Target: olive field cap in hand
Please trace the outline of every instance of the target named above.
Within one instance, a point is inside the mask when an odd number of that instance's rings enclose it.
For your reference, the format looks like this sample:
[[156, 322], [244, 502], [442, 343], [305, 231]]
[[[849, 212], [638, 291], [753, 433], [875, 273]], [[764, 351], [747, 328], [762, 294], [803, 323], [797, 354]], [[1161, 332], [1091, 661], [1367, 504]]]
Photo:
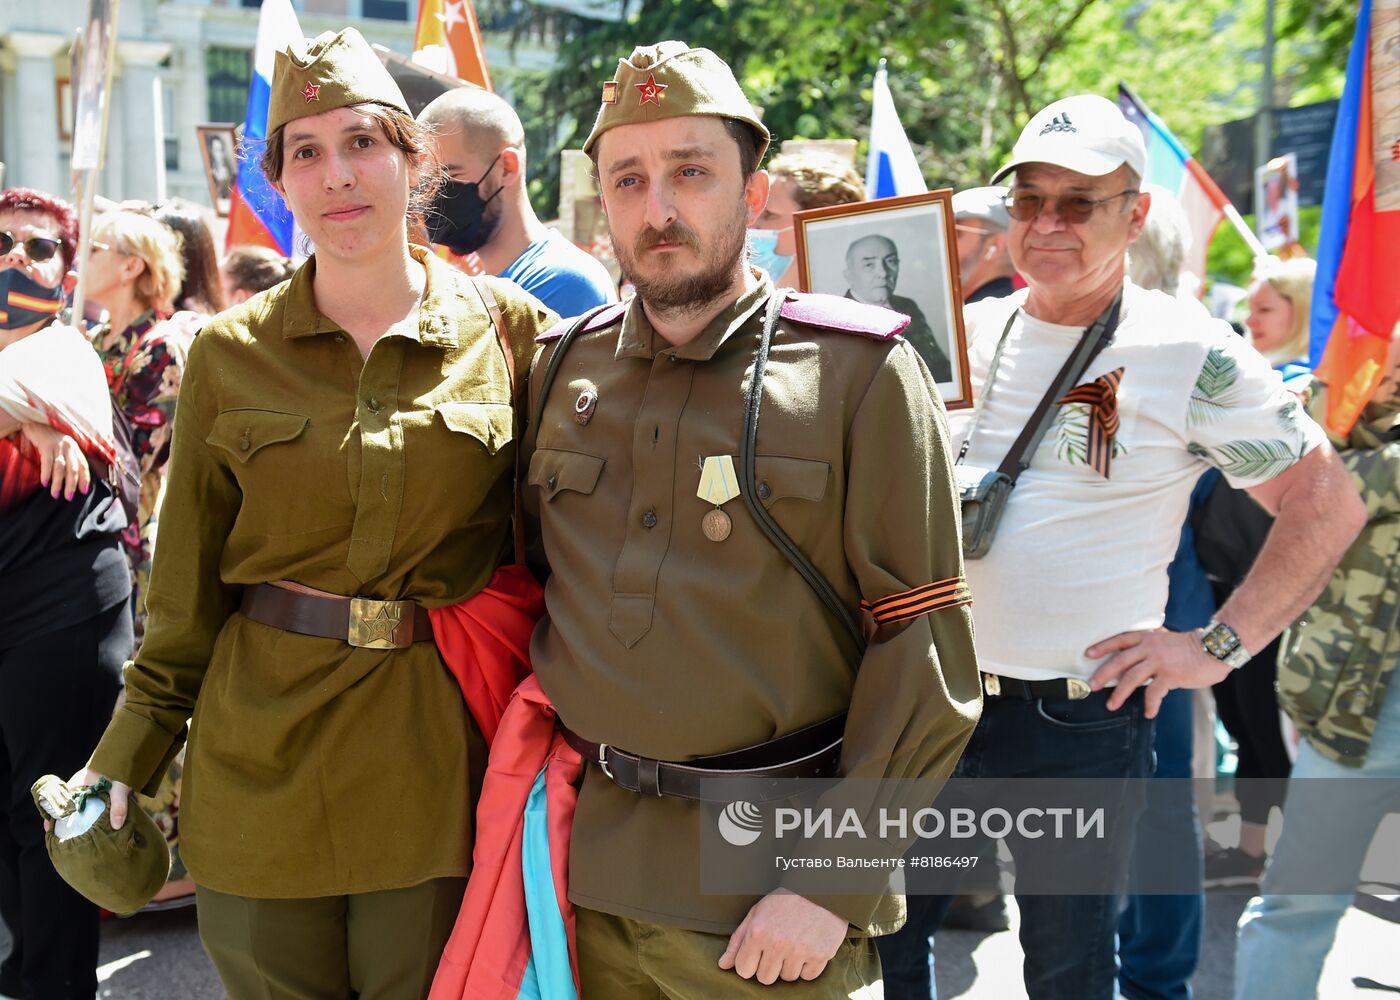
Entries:
[[[55, 821], [45, 836], [46, 849], [57, 872], [75, 890], [94, 903], [116, 914], [132, 913], [146, 905], [165, 884], [171, 867], [168, 844], [151, 817], [133, 800], [126, 821], [120, 830], [113, 830], [110, 821], [110, 786], [105, 781], [91, 788], [71, 788], [59, 777], [47, 774], [34, 783], [30, 792], [42, 815]], [[83, 809], [90, 798], [100, 798], [103, 805], [101, 814], [89, 828], [68, 839], [61, 839], [59, 820]]]

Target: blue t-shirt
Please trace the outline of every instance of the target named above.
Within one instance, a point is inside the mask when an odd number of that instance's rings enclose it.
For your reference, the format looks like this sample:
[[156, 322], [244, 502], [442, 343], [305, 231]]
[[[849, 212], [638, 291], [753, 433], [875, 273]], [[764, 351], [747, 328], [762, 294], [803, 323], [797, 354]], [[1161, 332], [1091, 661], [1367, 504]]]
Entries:
[[597, 306], [617, 299], [611, 275], [602, 264], [554, 229], [549, 231], [547, 236], [530, 244], [522, 254], [500, 274], [529, 292], [562, 318], [577, 316]]

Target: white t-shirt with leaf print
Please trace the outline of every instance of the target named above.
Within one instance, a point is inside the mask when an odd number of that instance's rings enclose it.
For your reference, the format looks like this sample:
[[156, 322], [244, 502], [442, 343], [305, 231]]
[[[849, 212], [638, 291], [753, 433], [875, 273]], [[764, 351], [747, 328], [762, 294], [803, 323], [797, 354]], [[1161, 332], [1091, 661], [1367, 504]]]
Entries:
[[[1090, 676], [1098, 663], [1083, 656], [1087, 646], [1123, 631], [1161, 627], [1168, 590], [1167, 568], [1175, 554], [1193, 485], [1209, 465], [1219, 468], [1232, 486], [1248, 488], [1274, 478], [1327, 439], [1269, 363], [1224, 322], [1211, 319], [1201, 306], [1128, 284], [1117, 334], [1086, 370], [1078, 386], [1122, 370], [1116, 394], [1120, 425], [1112, 441], [1106, 478], [1090, 453], [1104, 454], [1102, 437], [1090, 445], [1091, 404], [1075, 401], [1056, 406], [1050, 428], [1012, 494], [988, 556], [967, 563], [980, 665], [987, 672], [1029, 680]], [[1025, 302], [1025, 290], [1008, 297], [981, 301], [965, 309], [972, 388], [982, 413], [964, 463], [983, 468], [998, 467], [1083, 332], [1083, 328], [1050, 324], [1018, 312], [1007, 340], [989, 399], [983, 382], [1006, 321]], [[950, 414], [951, 443], [955, 456], [973, 421], [971, 409]]]

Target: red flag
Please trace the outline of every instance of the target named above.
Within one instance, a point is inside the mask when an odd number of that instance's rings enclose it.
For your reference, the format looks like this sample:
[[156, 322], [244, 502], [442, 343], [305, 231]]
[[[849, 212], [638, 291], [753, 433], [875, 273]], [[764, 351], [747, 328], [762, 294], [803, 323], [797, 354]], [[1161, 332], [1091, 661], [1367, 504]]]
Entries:
[[1395, 280], [1394, 251], [1400, 244], [1400, 209], [1377, 205], [1377, 180], [1372, 53], [1372, 5], [1365, 0], [1361, 7], [1329, 168], [1312, 317], [1315, 349], [1321, 332], [1327, 341], [1315, 373], [1329, 386], [1327, 428], [1339, 436], [1348, 433], [1383, 377], [1390, 340], [1400, 316], [1400, 283]]
[[489, 90], [493, 89], [485, 56], [483, 40], [471, 0], [421, 0], [414, 40], [414, 59], [422, 65]]

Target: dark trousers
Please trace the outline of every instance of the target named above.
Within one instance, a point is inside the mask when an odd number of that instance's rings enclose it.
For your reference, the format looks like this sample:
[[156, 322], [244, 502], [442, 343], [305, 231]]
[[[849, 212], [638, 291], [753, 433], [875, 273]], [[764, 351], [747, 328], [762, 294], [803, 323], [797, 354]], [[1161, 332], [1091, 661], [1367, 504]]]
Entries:
[[1168, 693], [1154, 722], [1155, 778], [1172, 779], [1166, 789], [1151, 797], [1139, 821], [1138, 838], [1134, 846], [1132, 868], [1134, 879], [1151, 885], [1155, 873], [1192, 871], [1195, 893], [1130, 895], [1119, 922], [1120, 989], [1129, 1000], [1192, 1000], [1191, 982], [1200, 956], [1204, 903], [1200, 890], [1202, 875], [1202, 844], [1192, 785], [1193, 690], [1179, 689]]
[[1239, 747], [1235, 789], [1243, 822], [1266, 825], [1271, 808], [1284, 804], [1291, 764], [1282, 734], [1276, 688], [1279, 641], [1275, 640], [1242, 667], [1234, 671], [1213, 688], [1220, 720]]
[[[988, 697], [981, 718], [954, 775], [971, 779], [1017, 778], [1122, 780], [1148, 777], [1151, 773], [1152, 721], [1145, 718], [1141, 691], [1115, 713], [1106, 709], [1107, 691], [1077, 701]], [[1025, 956], [1023, 972], [1029, 1000], [1106, 1000], [1116, 994], [1115, 950], [1119, 897], [1114, 895], [1054, 895], [1016, 893], [1021, 919], [1020, 940]], [[886, 1000], [930, 1000], [934, 995], [930, 941], [951, 903], [951, 896], [908, 896], [909, 920], [897, 934], [876, 939], [884, 972]], [[1117, 850], [1009, 835], [1005, 840], [1016, 864], [1017, 887], [1031, 890], [1062, 867], [1065, 851], [1101, 852], [1104, 878], [1126, 878], [1129, 845], [1136, 816], [1119, 813], [1108, 829], [1105, 843], [1116, 845]]]
[[91, 1000], [95, 992], [99, 936], [97, 908], [69, 887], [56, 873], [45, 850], [42, 820], [29, 793], [32, 783], [48, 772], [66, 778], [83, 767], [110, 719], [119, 688], [122, 664], [132, 653], [132, 621], [126, 601], [88, 620], [0, 651], [0, 912], [13, 942], [11, 953], [0, 967], [0, 991], [13, 992], [32, 1000]]

